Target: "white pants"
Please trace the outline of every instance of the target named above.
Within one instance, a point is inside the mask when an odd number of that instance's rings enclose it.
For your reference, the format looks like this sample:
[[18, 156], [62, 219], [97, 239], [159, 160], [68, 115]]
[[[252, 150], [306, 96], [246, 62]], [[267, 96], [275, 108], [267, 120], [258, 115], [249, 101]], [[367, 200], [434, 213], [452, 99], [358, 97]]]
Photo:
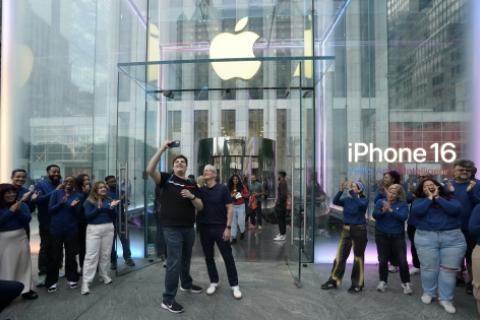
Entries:
[[83, 283], [87, 284], [92, 282], [95, 276], [96, 270], [98, 264], [99, 274], [103, 280], [111, 280], [108, 274], [110, 267], [110, 259], [114, 233], [114, 227], [113, 223], [106, 223], [104, 224], [88, 224], [86, 234], [86, 252], [83, 267], [83, 274], [82, 279]]

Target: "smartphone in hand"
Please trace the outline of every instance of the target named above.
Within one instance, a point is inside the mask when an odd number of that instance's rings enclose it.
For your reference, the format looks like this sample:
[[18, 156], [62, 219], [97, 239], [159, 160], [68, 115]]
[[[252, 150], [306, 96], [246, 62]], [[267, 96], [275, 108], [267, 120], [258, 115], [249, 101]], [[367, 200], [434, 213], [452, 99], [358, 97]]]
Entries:
[[175, 148], [180, 147], [180, 140], [177, 140], [173, 141], [170, 143], [168, 145], [169, 148]]

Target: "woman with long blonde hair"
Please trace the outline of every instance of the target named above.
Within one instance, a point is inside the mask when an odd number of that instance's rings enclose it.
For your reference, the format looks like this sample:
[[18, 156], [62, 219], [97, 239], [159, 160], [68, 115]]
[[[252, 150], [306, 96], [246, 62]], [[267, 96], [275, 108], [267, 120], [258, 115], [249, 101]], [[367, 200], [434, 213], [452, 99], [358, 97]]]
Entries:
[[85, 295], [90, 292], [89, 285], [93, 280], [98, 266], [100, 278], [106, 284], [110, 284], [112, 281], [108, 274], [110, 267], [110, 259], [114, 233], [114, 227], [113, 223], [116, 208], [121, 200], [113, 200], [108, 197], [108, 190], [105, 182], [96, 182], [93, 187], [84, 205], [85, 216], [87, 220], [86, 247], [86, 251], [83, 270], [81, 293]]
[[405, 222], [408, 217], [408, 208], [404, 188], [399, 184], [392, 184], [386, 190], [386, 198], [378, 200], [375, 204], [373, 215], [376, 221], [375, 236], [379, 262], [379, 275], [380, 281], [377, 287], [378, 291], [383, 292], [387, 289], [388, 275], [388, 261], [396, 261], [399, 265], [401, 282], [404, 294], [412, 294], [408, 264], [406, 254], [405, 229]]

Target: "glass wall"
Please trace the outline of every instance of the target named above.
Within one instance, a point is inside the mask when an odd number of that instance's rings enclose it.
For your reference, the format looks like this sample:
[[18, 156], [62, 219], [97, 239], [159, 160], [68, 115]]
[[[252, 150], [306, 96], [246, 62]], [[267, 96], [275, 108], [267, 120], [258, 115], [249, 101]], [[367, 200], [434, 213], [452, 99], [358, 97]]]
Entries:
[[[448, 150], [453, 150], [458, 158], [471, 158], [469, 124], [472, 114], [468, 50], [469, 19], [468, 15], [472, 2], [464, 0], [447, 1], [431, 0], [418, 1], [402, 0], [374, 1], [368, 0], [349, 1], [344, 13], [337, 21], [328, 39], [319, 39], [323, 50], [335, 55], [335, 64], [323, 66], [326, 72], [325, 91], [317, 91], [317, 95], [322, 101], [322, 122], [325, 126], [321, 130], [324, 151], [319, 156], [322, 160], [322, 184], [328, 196], [332, 197], [337, 193], [339, 182], [346, 180], [361, 180], [366, 184], [368, 197], [373, 200], [375, 191], [381, 187], [381, 180], [384, 172], [395, 169], [402, 174], [404, 187], [411, 188], [415, 185], [417, 173], [428, 172], [440, 180], [451, 177], [451, 155]], [[327, 243], [340, 213], [340, 208], [331, 205], [329, 219], [319, 217], [320, 229], [318, 240]], [[403, 160], [394, 156], [402, 149], [425, 149], [425, 158], [408, 160], [408, 152], [404, 154]], [[316, 252], [316, 261], [331, 261], [334, 257], [334, 251], [326, 245]], [[377, 262], [375, 249], [370, 247], [367, 251], [367, 262]]]
[[[304, 128], [313, 146], [303, 156], [307, 179], [312, 196], [308, 200], [317, 215], [308, 225], [318, 237], [318, 248], [330, 248], [327, 239], [340, 212], [326, 200], [335, 195], [339, 181], [349, 179], [363, 181], [371, 198], [385, 170], [396, 169], [404, 175], [405, 186], [413, 185], [416, 172], [428, 170], [442, 179], [450, 175], [450, 163], [441, 158], [441, 148], [454, 148], [457, 158], [470, 157], [471, 82], [466, 51], [469, 26], [468, 15], [472, 1], [464, 0], [317, 0], [311, 1], [149, 0], [19, 0], [4, 2], [2, 21], [2, 76], [1, 175], [6, 182], [13, 167], [24, 167], [35, 180], [45, 175], [45, 167], [51, 163], [59, 164], [64, 176], [87, 172], [96, 180], [118, 173], [121, 147], [126, 152], [121, 160], [130, 164], [131, 197], [135, 207], [146, 208], [145, 192], [154, 188], [144, 179], [145, 162], [162, 141], [168, 138], [181, 140], [183, 153], [196, 164], [199, 140], [216, 137], [261, 137], [275, 141], [275, 171], [289, 168], [292, 142], [299, 119], [295, 106], [290, 105], [292, 97], [291, 83], [301, 75], [305, 86], [315, 89], [302, 91], [302, 101], [315, 107], [305, 108], [305, 117], [313, 122]], [[301, 71], [297, 60], [266, 64], [246, 80], [240, 80], [238, 74], [222, 74], [210, 63], [152, 65], [130, 78], [118, 75], [117, 63], [140, 61], [207, 59], [218, 52], [213, 39], [243, 34], [252, 36], [246, 54], [258, 57], [333, 56], [333, 61], [305, 62]], [[363, 152], [368, 147], [388, 150], [387, 158], [400, 148], [426, 149], [425, 161], [380, 161], [378, 151], [372, 162], [367, 155], [349, 159], [349, 150]], [[332, 260], [332, 250], [316, 251], [316, 259]], [[163, 89], [146, 98], [145, 90], [152, 87]], [[275, 186], [270, 186], [269, 198], [275, 199]], [[161, 169], [170, 170], [166, 160]], [[189, 173], [197, 173], [197, 168], [191, 167]]]

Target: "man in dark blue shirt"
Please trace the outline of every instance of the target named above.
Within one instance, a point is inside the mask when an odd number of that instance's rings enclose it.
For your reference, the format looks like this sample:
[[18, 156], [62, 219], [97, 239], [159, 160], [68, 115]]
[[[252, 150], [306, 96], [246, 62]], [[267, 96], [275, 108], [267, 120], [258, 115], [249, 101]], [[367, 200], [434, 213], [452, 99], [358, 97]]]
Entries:
[[195, 217], [195, 210], [202, 210], [203, 206], [202, 202], [197, 196], [198, 191], [195, 183], [187, 179], [186, 174], [188, 162], [187, 158], [182, 155], [176, 156], [173, 160], [173, 173], [160, 172], [156, 169], [162, 154], [172, 145], [170, 141], [166, 141], [150, 160], [146, 170], [157, 186], [161, 191], [159, 195], [159, 201], [161, 209], [160, 221], [163, 226], [163, 231], [167, 249], [167, 258], [165, 280], [165, 290], [161, 307], [173, 313], [180, 313], [184, 311], [183, 307], [174, 300], [177, 292], [179, 277], [181, 282], [180, 290], [194, 293], [198, 293], [202, 292], [202, 288], [194, 284], [190, 272], [190, 263], [195, 235], [194, 227]]
[[48, 210], [48, 206], [51, 195], [58, 189], [62, 188], [61, 182], [60, 167], [55, 164], [51, 164], [46, 169], [48, 177], [41, 180], [35, 185], [35, 191], [38, 195], [34, 201], [37, 206], [39, 224], [40, 246], [38, 261], [39, 277], [39, 285], [43, 285], [47, 271], [47, 267], [49, 262], [48, 253], [48, 249], [50, 218]]
[[216, 182], [217, 175], [217, 171], [215, 167], [211, 165], [205, 165], [203, 175], [206, 185], [200, 189], [200, 194], [203, 204], [203, 211], [199, 214], [198, 225], [200, 232], [200, 238], [205, 257], [208, 272], [210, 280], [210, 285], [206, 292], [209, 295], [214, 294], [218, 286], [219, 278], [214, 258], [214, 244], [216, 243], [224, 261], [227, 272], [229, 283], [231, 287], [234, 298], [241, 299], [242, 295], [238, 285], [238, 275], [234, 260], [230, 243], [231, 233], [231, 225], [233, 217], [233, 207], [230, 192], [226, 186]]

